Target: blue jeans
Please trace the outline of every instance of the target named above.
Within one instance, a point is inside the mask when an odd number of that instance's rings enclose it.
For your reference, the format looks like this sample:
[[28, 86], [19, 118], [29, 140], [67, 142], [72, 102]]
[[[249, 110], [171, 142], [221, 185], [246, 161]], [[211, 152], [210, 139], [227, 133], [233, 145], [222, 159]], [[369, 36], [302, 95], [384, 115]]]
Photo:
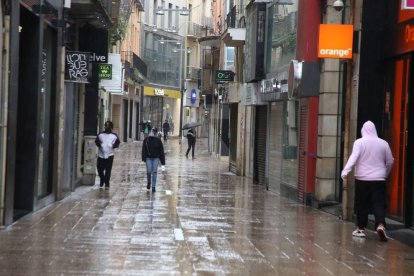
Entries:
[[146, 158], [146, 163], [148, 179], [151, 177], [152, 188], [156, 186], [157, 176], [157, 171], [160, 160], [159, 158]]

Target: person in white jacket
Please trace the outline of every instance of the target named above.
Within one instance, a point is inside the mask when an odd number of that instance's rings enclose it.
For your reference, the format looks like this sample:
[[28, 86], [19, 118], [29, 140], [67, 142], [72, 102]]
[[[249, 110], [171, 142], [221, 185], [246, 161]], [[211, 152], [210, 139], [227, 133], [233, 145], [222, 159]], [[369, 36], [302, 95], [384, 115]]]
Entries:
[[368, 223], [368, 215], [371, 210], [374, 215], [376, 231], [381, 241], [387, 241], [387, 237], [385, 231], [386, 191], [386, 179], [393, 166], [394, 160], [389, 146], [387, 142], [377, 136], [377, 132], [375, 126], [371, 121], [366, 121], [362, 127], [361, 132], [362, 138], [357, 139], [354, 144], [352, 152], [341, 174], [344, 180], [355, 165], [355, 204], [357, 220], [357, 229], [353, 232], [353, 236], [360, 237], [366, 237], [365, 229]]
[[104, 131], [99, 133], [96, 138], [95, 142], [98, 148], [97, 168], [100, 179], [100, 187], [102, 188], [105, 183], [105, 189], [109, 189], [110, 183], [111, 172], [113, 163], [114, 155], [114, 149], [119, 147], [120, 141], [117, 134], [112, 131], [113, 127], [113, 123], [110, 121], [106, 121], [104, 125]]

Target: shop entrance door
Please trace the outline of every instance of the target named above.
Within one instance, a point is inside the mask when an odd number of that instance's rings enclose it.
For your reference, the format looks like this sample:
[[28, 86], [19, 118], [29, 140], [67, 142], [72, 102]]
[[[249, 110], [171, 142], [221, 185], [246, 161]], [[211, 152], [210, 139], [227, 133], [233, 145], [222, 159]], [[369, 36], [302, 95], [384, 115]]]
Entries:
[[394, 77], [394, 85], [392, 94], [386, 96], [385, 113], [389, 113], [389, 125], [387, 129], [388, 138], [392, 152], [394, 156], [394, 166], [390, 174], [388, 182], [388, 194], [387, 203], [389, 216], [404, 222], [408, 228], [413, 222], [413, 160], [413, 140], [409, 133], [409, 125], [414, 123], [410, 119], [409, 111], [413, 112], [412, 103], [409, 106], [409, 91], [413, 83], [410, 78], [412, 70], [412, 61], [411, 57], [407, 56], [395, 62]]

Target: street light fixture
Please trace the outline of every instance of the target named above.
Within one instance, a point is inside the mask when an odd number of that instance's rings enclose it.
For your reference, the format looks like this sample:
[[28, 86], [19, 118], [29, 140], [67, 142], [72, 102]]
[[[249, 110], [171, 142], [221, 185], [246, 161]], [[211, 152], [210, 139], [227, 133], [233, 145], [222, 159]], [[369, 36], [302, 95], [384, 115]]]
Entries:
[[164, 15], [165, 13], [165, 11], [177, 11], [181, 12], [179, 14], [183, 16], [189, 16], [189, 10], [185, 7], [184, 7], [180, 9], [165, 9], [161, 7], [158, 7], [156, 13], [156, 15]]

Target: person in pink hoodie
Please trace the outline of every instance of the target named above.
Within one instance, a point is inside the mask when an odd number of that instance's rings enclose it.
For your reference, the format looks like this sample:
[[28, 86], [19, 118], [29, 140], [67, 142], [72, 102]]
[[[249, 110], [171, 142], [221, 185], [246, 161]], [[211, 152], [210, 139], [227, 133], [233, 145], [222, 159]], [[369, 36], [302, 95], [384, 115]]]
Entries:
[[368, 223], [368, 215], [371, 210], [375, 217], [375, 225], [378, 236], [381, 241], [387, 241], [385, 230], [386, 192], [386, 179], [393, 166], [394, 160], [388, 143], [384, 140], [379, 138], [374, 124], [370, 121], [366, 121], [362, 127], [361, 132], [362, 138], [357, 139], [354, 143], [352, 152], [341, 174], [342, 179], [345, 179], [355, 165], [355, 204], [357, 220], [357, 228], [352, 234], [357, 237], [366, 237], [365, 230]]

